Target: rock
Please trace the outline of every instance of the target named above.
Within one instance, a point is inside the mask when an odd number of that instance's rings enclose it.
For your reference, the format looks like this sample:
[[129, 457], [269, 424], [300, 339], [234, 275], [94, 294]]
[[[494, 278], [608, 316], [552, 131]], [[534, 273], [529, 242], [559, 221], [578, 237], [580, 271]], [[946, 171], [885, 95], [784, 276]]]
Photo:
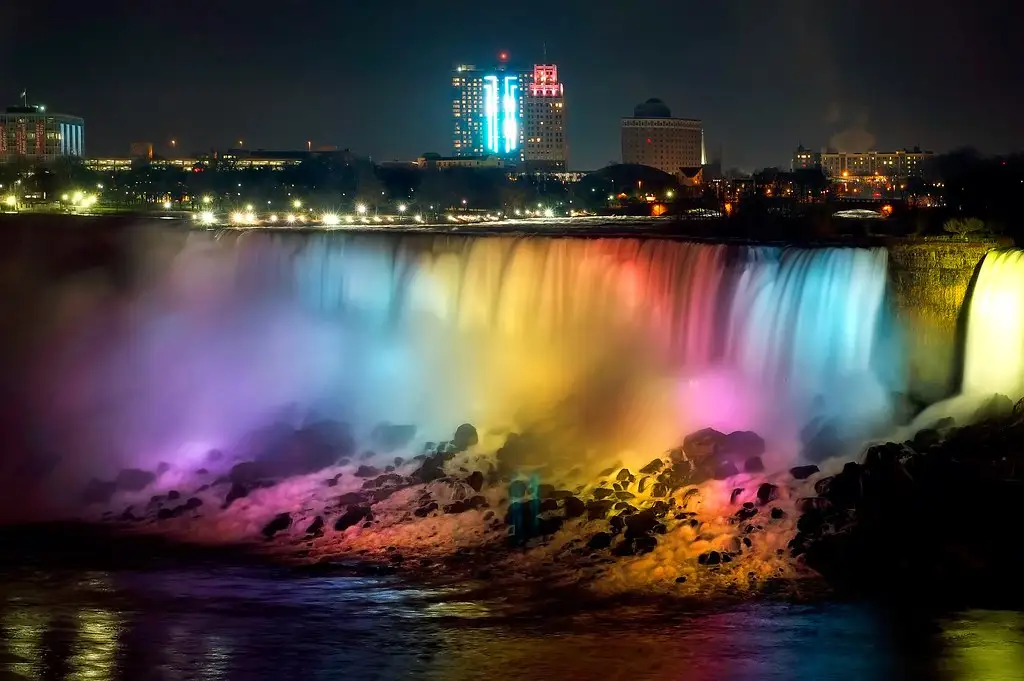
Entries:
[[734, 515], [737, 521], [741, 522], [745, 522], [756, 516], [758, 512], [756, 508], [753, 508], [753, 504], [747, 503], [751, 505], [748, 507], [746, 503], [743, 508], [739, 509]]
[[599, 500], [607, 498], [614, 494], [613, 490], [606, 488], [596, 488], [593, 492], [594, 498]]
[[383, 422], [374, 427], [369, 438], [374, 448], [384, 454], [388, 454], [409, 444], [416, 435], [417, 428], [413, 425], [395, 425], [387, 422]]
[[918, 451], [925, 451], [931, 446], [939, 444], [942, 439], [941, 434], [935, 428], [924, 428], [915, 433], [912, 441], [914, 449]]
[[246, 485], [254, 483], [262, 477], [265, 472], [262, 466], [253, 461], [244, 461], [233, 466], [229, 474], [229, 480], [233, 483]]
[[596, 500], [588, 502], [586, 505], [588, 520], [603, 520], [612, 508], [614, 502], [605, 498], [604, 500]]
[[536, 497], [542, 499], [550, 499], [555, 489], [553, 485], [547, 484], [538, 484], [536, 492]]
[[87, 505], [96, 504], [107, 504], [117, 490], [117, 484], [114, 482], [106, 482], [95, 479], [91, 479], [82, 492], [81, 499], [82, 503]]
[[167, 495], [168, 500], [178, 500], [181, 495], [179, 491], [175, 490], [170, 490]]
[[730, 498], [730, 504], [735, 504], [737, 499], [742, 492], [743, 494], [744, 488], [734, 488], [731, 493]]
[[790, 469], [790, 473], [794, 479], [800, 480], [804, 480], [819, 472], [818, 465], [808, 465], [798, 466]]
[[482, 472], [478, 471], [474, 471], [466, 480], [466, 483], [476, 492], [480, 492], [484, 483], [484, 476]]
[[355, 473], [354, 472], [355, 477], [364, 478], [373, 478], [381, 475], [381, 471], [374, 466], [366, 465], [360, 465]]
[[413, 512], [415, 516], [422, 518], [426, 517], [432, 512], [438, 510], [439, 506], [436, 502], [432, 502], [424, 506], [417, 509]]
[[654, 514], [648, 510], [647, 511], [637, 512], [625, 518], [625, 524], [627, 531], [627, 537], [632, 536], [637, 536], [650, 533], [658, 523]]
[[228, 507], [237, 499], [246, 497], [249, 493], [249, 489], [244, 485], [237, 483], [233, 483], [226, 496], [224, 508]]
[[163, 502], [165, 499], [165, 495], [154, 495], [150, 498], [149, 505], [151, 506], [156, 505]]
[[636, 495], [630, 492], [626, 491], [618, 491], [613, 494], [617, 499], [624, 500], [630, 500], [636, 498]]
[[685, 436], [682, 447], [683, 452], [690, 461], [696, 462], [715, 457], [726, 438], [725, 434], [710, 428], [706, 428]]
[[[395, 486], [403, 484], [406, 480], [403, 476], [393, 473], [386, 473], [376, 477], [372, 480], [368, 480], [363, 483], [362, 489], [373, 489], [388, 486]], [[366, 477], [364, 476], [359, 476], [357, 470], [357, 477]]]
[[609, 548], [612, 542], [612, 535], [606, 532], [598, 532], [590, 538], [587, 545], [590, 550], [603, 550]]
[[370, 508], [361, 506], [353, 506], [348, 508], [346, 512], [338, 518], [334, 526], [336, 531], [343, 531], [360, 523], [366, 520], [372, 520], [373, 516]]
[[762, 484], [758, 487], [757, 494], [758, 501], [761, 505], [765, 505], [778, 498], [778, 487], [775, 485], [767, 482]]
[[547, 512], [556, 510], [559, 508], [557, 500], [551, 499], [543, 499], [540, 503], [539, 510], [540, 508], [540, 512]]
[[475, 495], [466, 502], [469, 509], [474, 510], [487, 508], [489, 504], [488, 503], [486, 497], [479, 495]]
[[395, 471], [395, 466], [391, 465], [386, 465], [384, 471], [386, 473], [391, 473]]
[[444, 506], [442, 508], [443, 513], [448, 514], [460, 514], [469, 510], [469, 508], [465, 501], [460, 500]]
[[265, 538], [270, 539], [279, 532], [286, 530], [291, 527], [292, 521], [290, 513], [284, 512], [277, 515], [262, 529], [262, 533]]
[[623, 487], [620, 483], [616, 482], [617, 483], [613, 483], [613, 491], [617, 492], [622, 491], [623, 491]]
[[701, 554], [698, 557], [698, 564], [707, 566], [718, 565], [722, 562], [720, 552], [712, 550]]
[[764, 472], [765, 468], [762, 459], [758, 456], [749, 458], [745, 461], [743, 469], [745, 473], [755, 474]]
[[641, 478], [638, 484], [638, 493], [642, 494], [646, 491], [648, 484], [651, 479], [650, 475]]
[[827, 496], [829, 490], [834, 479], [833, 475], [817, 480], [814, 484], [815, 493], [819, 496]]
[[115, 482], [117, 489], [126, 491], [137, 492], [141, 491], [151, 484], [156, 480], [156, 475], [148, 471], [137, 469], [124, 469], [119, 472], [116, 478]]
[[587, 505], [581, 500], [573, 496], [571, 496], [563, 500], [563, 510], [567, 519], [581, 517], [588, 511]]
[[628, 469], [622, 468], [616, 476], [616, 480], [621, 483], [622, 482], [630, 481], [634, 478]]
[[453, 447], [455, 452], [462, 452], [479, 443], [479, 439], [477, 430], [472, 424], [464, 423], [456, 429], [453, 440]]
[[162, 508], [158, 510], [156, 518], [159, 520], [166, 520], [175, 517], [175, 511], [169, 508]]
[[334, 487], [338, 485], [339, 480], [336, 478], [331, 478], [324, 481], [324, 484], [329, 487]]
[[546, 498], [554, 499], [559, 501], [567, 499], [575, 496], [574, 493], [568, 490], [553, 490], [546, 495]]
[[787, 516], [783, 509], [777, 507], [773, 507], [770, 513], [770, 517], [774, 520], [778, 520], [783, 519]]
[[651, 493], [651, 497], [656, 498], [663, 498], [667, 496], [669, 492], [667, 486], [663, 483], [659, 482], [654, 484]]
[[335, 502], [341, 505], [358, 505], [367, 503], [368, 498], [365, 493], [357, 492], [348, 492], [338, 497]]
[[973, 421], [977, 423], [1004, 418], [1012, 414], [1014, 410], [1014, 404], [1007, 396], [1000, 394], [995, 394], [983, 403], [976, 411], [974, 415]]
[[184, 505], [187, 510], [193, 510], [199, 508], [204, 504], [203, 500], [197, 497], [191, 497], [186, 501]]
[[832, 505], [828, 499], [819, 497], [811, 497], [807, 498], [802, 498], [798, 500], [797, 505], [798, 509], [805, 514], [811, 512], [823, 512], [831, 509]]
[[716, 480], [724, 480], [739, 475], [739, 471], [734, 463], [730, 461], [726, 461], [720, 462], [715, 466], [713, 477]]
[[762, 456], [766, 452], [765, 441], [759, 435], [750, 431], [736, 431], [724, 436], [718, 446], [716, 454], [720, 458], [724, 458], [739, 462]]
[[684, 576], [678, 576], [675, 581], [677, 584], [681, 584], [686, 582], [688, 577]]
[[526, 481], [521, 480], [513, 480], [509, 486], [509, 495], [513, 498], [522, 498], [526, 496], [528, 490]]
[[196, 493], [200, 493], [210, 488], [210, 484], [205, 484], [196, 489]]
[[640, 469], [639, 473], [646, 475], [654, 475], [662, 471], [664, 467], [664, 462], [660, 458], [653, 460], [644, 467]]

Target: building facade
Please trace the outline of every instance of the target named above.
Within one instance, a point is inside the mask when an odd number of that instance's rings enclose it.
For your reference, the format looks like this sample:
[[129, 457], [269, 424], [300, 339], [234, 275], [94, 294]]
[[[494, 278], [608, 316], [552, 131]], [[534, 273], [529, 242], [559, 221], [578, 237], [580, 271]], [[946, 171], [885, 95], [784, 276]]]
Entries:
[[899, 178], [922, 177], [927, 174], [929, 165], [934, 155], [932, 151], [925, 151], [918, 148], [900, 150], [889, 152], [872, 151], [862, 152], [848, 152], [826, 151], [819, 154], [810, 152], [801, 146], [793, 154], [793, 169], [820, 166], [827, 176], [833, 178], [855, 178], [876, 177]]
[[703, 128], [701, 120], [673, 118], [670, 109], [661, 100], [651, 99], [635, 108], [633, 117], [623, 118], [621, 126], [622, 163], [650, 166], [675, 175], [685, 168], [698, 168], [704, 165], [705, 159]]
[[530, 83], [527, 87], [524, 103], [523, 125], [525, 137], [523, 159], [527, 173], [558, 173], [567, 171], [568, 159], [568, 148], [566, 129], [564, 88], [558, 77], [557, 65], [535, 65]]
[[506, 167], [505, 157], [492, 155], [474, 156], [444, 157], [435, 154], [426, 154], [417, 159], [414, 163], [415, 167], [422, 170], [443, 170], [455, 168], [484, 169], [501, 169]]
[[30, 162], [46, 162], [65, 157], [79, 158], [84, 156], [84, 120], [78, 117], [46, 112], [45, 106], [27, 105], [8, 107], [4, 113], [0, 113], [0, 164], [23, 159]]
[[458, 65], [452, 73], [453, 156], [499, 155], [514, 161], [522, 160], [524, 133], [522, 122], [524, 110], [524, 92], [532, 79], [532, 73], [507, 66], [507, 55], [503, 53], [499, 65], [491, 69], [480, 69], [472, 65]]

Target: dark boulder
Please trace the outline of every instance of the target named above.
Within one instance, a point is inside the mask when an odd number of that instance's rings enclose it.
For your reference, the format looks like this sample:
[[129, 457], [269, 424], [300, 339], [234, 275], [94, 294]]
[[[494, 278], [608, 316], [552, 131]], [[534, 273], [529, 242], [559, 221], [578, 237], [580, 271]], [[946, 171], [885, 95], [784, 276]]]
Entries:
[[554, 499], [559, 501], [567, 499], [575, 496], [573, 492], [568, 490], [560, 490], [556, 489], [549, 492], [545, 495], [545, 499], [546, 498]]
[[784, 510], [777, 507], [773, 507], [770, 513], [770, 517], [774, 520], [780, 520], [785, 518], [786, 514]]
[[363, 483], [362, 489], [373, 489], [388, 486], [392, 487], [403, 484], [406, 480], [403, 476], [393, 473], [386, 473], [376, 477], [372, 480], [368, 480]]
[[514, 480], [509, 485], [509, 495], [513, 498], [522, 498], [526, 496], [528, 490], [527, 483], [522, 480]]
[[608, 498], [614, 494], [613, 490], [606, 488], [596, 488], [593, 492], [594, 498], [599, 500]]
[[457, 500], [450, 504], [445, 504], [442, 508], [443, 513], [448, 514], [460, 514], [469, 510], [470, 510], [468, 504], [462, 500]]
[[117, 490], [117, 484], [114, 482], [106, 482], [95, 479], [91, 479], [83, 490], [81, 498], [82, 503], [87, 505], [96, 504], [104, 504], [108, 503]]
[[249, 493], [249, 488], [244, 485], [237, 483], [233, 483], [226, 496], [225, 501], [224, 508], [228, 507], [237, 499], [247, 497]]
[[417, 509], [413, 513], [416, 517], [425, 518], [432, 512], [439, 510], [439, 505], [435, 502], [431, 502]]
[[176, 490], [170, 490], [167, 495], [168, 500], [178, 500], [181, 496], [180, 492]]
[[262, 533], [265, 538], [270, 539], [276, 534], [285, 530], [291, 527], [292, 521], [290, 513], [284, 512], [277, 515], [262, 529]]
[[665, 464], [661, 459], [655, 459], [649, 463], [642, 468], [641, 468], [639, 472], [644, 475], [654, 475], [662, 471]]
[[622, 468], [616, 476], [616, 480], [621, 483], [622, 482], [627, 482], [633, 480], [633, 476], [628, 469]]
[[758, 487], [757, 494], [758, 501], [761, 505], [765, 505], [778, 498], [778, 487], [775, 485], [767, 482], [762, 484]]
[[758, 456], [747, 459], [744, 463], [743, 469], [745, 473], [755, 474], [764, 472], [765, 468], [762, 459]]
[[726, 438], [725, 434], [710, 428], [706, 428], [690, 434], [684, 438], [682, 449], [688, 459], [695, 462], [699, 462], [706, 459], [715, 457]]
[[739, 475], [739, 471], [734, 463], [730, 461], [717, 462], [714, 468], [713, 479], [721, 481]]
[[651, 476], [646, 476], [641, 478], [638, 484], [638, 493], [643, 494], [646, 490], [648, 486], [649, 481], [651, 480]]
[[381, 475], [381, 471], [374, 466], [366, 465], [360, 465], [355, 473], [354, 472], [355, 477], [366, 478], [373, 478]]
[[308, 535], [322, 535], [325, 524], [324, 517], [317, 515], [307, 528], [305, 532]]
[[484, 481], [484, 476], [482, 472], [478, 471], [474, 471], [466, 480], [466, 483], [476, 492], [480, 492], [483, 487]]
[[612, 542], [612, 535], [606, 532], [598, 532], [590, 538], [587, 545], [590, 550], [603, 550], [609, 548]]
[[668, 488], [665, 483], [658, 482], [653, 485], [651, 493], [651, 498], [663, 498], [668, 496], [669, 492]]
[[605, 498], [604, 500], [596, 500], [588, 502], [586, 505], [588, 520], [602, 520], [607, 516], [608, 512], [612, 509], [614, 502]]
[[724, 436], [719, 443], [716, 454], [720, 458], [729, 459], [738, 462], [761, 456], [766, 452], [765, 440], [755, 433], [750, 431], [736, 431]]
[[370, 439], [374, 448], [384, 454], [388, 454], [409, 444], [416, 435], [417, 429], [415, 425], [395, 425], [387, 422], [383, 422], [374, 427], [370, 435]]
[[481, 495], [474, 495], [466, 501], [467, 507], [472, 510], [482, 509], [486, 509], [489, 505], [486, 498]]
[[167, 508], [160, 508], [157, 513], [157, 520], [165, 520], [173, 518], [177, 515], [173, 509]]
[[744, 488], [734, 488], [731, 493], [730, 498], [730, 504], [735, 504], [737, 499], [742, 492], [743, 494]]
[[790, 473], [794, 479], [800, 480], [804, 480], [819, 472], [818, 466], [812, 464], [810, 465], [806, 465], [794, 467], [790, 469]]
[[540, 512], [547, 512], [557, 510], [559, 506], [557, 501], [553, 499], [543, 499], [540, 503]]
[[336, 531], [343, 531], [360, 523], [366, 520], [372, 520], [373, 516], [370, 508], [361, 506], [353, 506], [348, 508], [344, 514], [337, 519], [334, 527]]
[[712, 550], [701, 554], [698, 557], [698, 564], [708, 566], [719, 565], [722, 561], [722, 555], [717, 551]]
[[1014, 410], [1014, 403], [1007, 396], [1000, 394], [995, 394], [983, 403], [976, 411], [973, 418], [973, 422], [982, 422], [996, 420], [1004, 418], [1012, 414]]
[[348, 492], [336, 498], [336, 503], [340, 505], [356, 505], [365, 504], [368, 500], [368, 494], [361, 492]]
[[649, 510], [637, 512], [625, 518], [625, 522], [627, 533], [627, 537], [633, 536], [637, 536], [650, 533], [658, 523], [654, 513]]
[[477, 429], [472, 424], [464, 423], [456, 429], [453, 440], [453, 451], [458, 452], [462, 452], [477, 444], [479, 440]]
[[184, 505], [187, 510], [193, 510], [199, 508], [204, 504], [203, 500], [197, 497], [191, 497], [186, 501]]
[[156, 475], [151, 472], [138, 469], [123, 469], [118, 474], [115, 481], [116, 487], [121, 490], [135, 492], [141, 491], [151, 484], [156, 480]]
[[618, 491], [613, 494], [617, 499], [624, 500], [630, 500], [636, 498], [636, 495], [630, 492], [626, 491]]
[[583, 516], [587, 511], [587, 505], [581, 500], [573, 496], [571, 496], [564, 499], [563, 504], [564, 513], [566, 518], [575, 518]]
[[550, 499], [555, 490], [554, 486], [549, 484], [538, 484], [536, 491], [536, 496], [541, 499]]

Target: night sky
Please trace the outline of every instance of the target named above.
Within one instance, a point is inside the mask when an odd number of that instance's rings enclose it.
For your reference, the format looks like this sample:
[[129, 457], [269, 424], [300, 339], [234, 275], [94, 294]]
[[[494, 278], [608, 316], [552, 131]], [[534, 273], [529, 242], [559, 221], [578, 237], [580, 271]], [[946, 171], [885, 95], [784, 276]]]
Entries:
[[345, 146], [379, 161], [413, 158], [425, 151], [450, 152], [450, 70], [456, 62], [490, 64], [499, 50], [508, 50], [517, 64], [542, 61], [544, 43], [565, 84], [572, 169], [593, 169], [619, 159], [619, 119], [648, 97], [665, 99], [675, 115], [704, 119], [709, 158], [722, 148], [725, 167], [753, 168], [786, 164], [797, 143], [817, 149], [832, 143], [850, 149], [919, 146], [940, 152], [969, 144], [991, 154], [1024, 149], [1024, 53], [1021, 49], [1020, 0], [979, 0], [947, 3], [912, 0], [787, 0], [703, 2], [680, 0], [510, 0], [503, 2], [439, 0], [129, 0], [24, 2], [8, 0], [0, 24], [0, 94], [4, 104], [16, 102], [24, 86], [32, 101], [85, 118], [88, 155], [127, 155], [130, 141], [145, 140], [164, 148], [175, 137], [182, 152], [224, 148], [243, 140], [247, 148], [295, 149], [307, 144]]

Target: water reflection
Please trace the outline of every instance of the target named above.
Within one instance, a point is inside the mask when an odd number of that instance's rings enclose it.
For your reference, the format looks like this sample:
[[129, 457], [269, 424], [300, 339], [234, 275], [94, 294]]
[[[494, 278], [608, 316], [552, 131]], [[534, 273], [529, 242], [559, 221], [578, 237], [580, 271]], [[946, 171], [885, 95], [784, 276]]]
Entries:
[[954, 681], [1020, 678], [1024, 665], [1024, 616], [1016, 612], [973, 611], [951, 616], [887, 612], [865, 606], [752, 603], [711, 610], [673, 609], [664, 604], [575, 611], [562, 607], [541, 615], [511, 609], [501, 601], [468, 600], [458, 593], [410, 588], [394, 580], [338, 577], [296, 578], [282, 572], [222, 569], [95, 574], [0, 574], [0, 680], [205, 680], [317, 678], [477, 680], [504, 677], [594, 679], [685, 679], [697, 681], [745, 679], [891, 679], [924, 678]]

